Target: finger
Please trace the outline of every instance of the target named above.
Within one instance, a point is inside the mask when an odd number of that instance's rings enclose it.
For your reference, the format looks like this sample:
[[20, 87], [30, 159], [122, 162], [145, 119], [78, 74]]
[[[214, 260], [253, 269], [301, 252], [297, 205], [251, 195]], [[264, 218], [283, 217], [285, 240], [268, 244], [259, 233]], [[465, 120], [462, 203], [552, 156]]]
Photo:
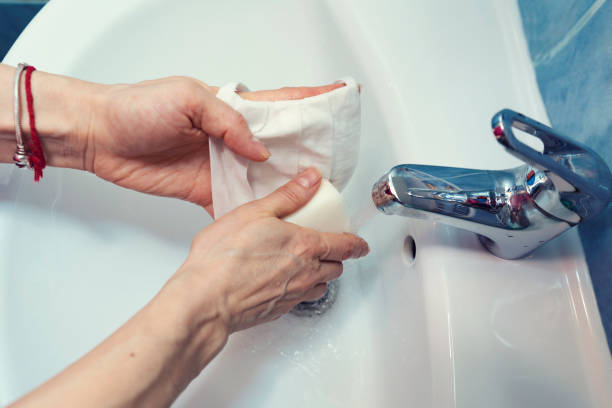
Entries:
[[333, 261], [321, 261], [321, 266], [319, 270], [318, 279], [319, 282], [328, 282], [339, 278], [342, 274], [343, 270], [343, 266], [341, 262]]
[[282, 218], [293, 213], [302, 207], [312, 198], [319, 188], [321, 180], [321, 175], [316, 168], [311, 167], [296, 176], [296, 177], [267, 196], [259, 200], [255, 201], [255, 205], [263, 207], [265, 211], [278, 218]]
[[310, 302], [315, 301], [319, 299], [324, 296], [328, 289], [328, 285], [325, 281], [324, 283], [320, 283], [311, 289], [303, 296], [302, 301], [306, 301]]
[[243, 116], [224, 102], [220, 100], [210, 93], [203, 90], [201, 91], [197, 110], [194, 115], [197, 120], [195, 124], [198, 127], [205, 133], [212, 137], [222, 139], [227, 147], [239, 155], [251, 160], [260, 161], [264, 161], [271, 155], [264, 144], [254, 138]]
[[331, 233], [326, 233], [320, 232], [321, 243], [317, 254], [320, 260], [335, 261], [342, 261], [351, 258], [359, 258], [368, 254], [369, 252], [369, 247], [366, 241], [356, 235], [348, 233], [339, 234]]
[[269, 101], [292, 100], [302, 99], [322, 94], [346, 86], [344, 83], [337, 83], [328, 85], [312, 87], [287, 87], [274, 90], [267, 90], [248, 92], [240, 92], [240, 96], [245, 99], [260, 101]]

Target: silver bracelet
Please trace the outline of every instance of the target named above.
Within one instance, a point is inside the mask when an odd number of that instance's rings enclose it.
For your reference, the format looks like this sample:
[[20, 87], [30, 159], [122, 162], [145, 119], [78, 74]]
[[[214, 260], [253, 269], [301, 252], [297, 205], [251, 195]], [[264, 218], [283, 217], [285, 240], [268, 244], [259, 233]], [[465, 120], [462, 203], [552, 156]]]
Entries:
[[23, 63], [19, 63], [16, 69], [14, 79], [14, 110], [15, 124], [16, 140], [17, 144], [16, 151], [13, 157], [13, 160], [16, 166], [21, 168], [29, 166], [28, 156], [24, 145], [22, 136], [21, 119], [20, 89], [20, 78], [23, 71], [28, 65]]

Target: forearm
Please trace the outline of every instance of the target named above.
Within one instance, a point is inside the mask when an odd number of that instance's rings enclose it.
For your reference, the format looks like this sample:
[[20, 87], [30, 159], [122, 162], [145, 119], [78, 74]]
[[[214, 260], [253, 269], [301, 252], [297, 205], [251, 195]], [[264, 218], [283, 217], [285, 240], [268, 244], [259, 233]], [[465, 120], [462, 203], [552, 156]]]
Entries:
[[[227, 332], [213, 306], [205, 318], [192, 319], [181, 284], [171, 280], [151, 302], [111, 336], [82, 358], [55, 377], [14, 404], [13, 408], [49, 406], [78, 407], [123, 407], [132, 406], [167, 407], [213, 357], [221, 350], [227, 339]], [[202, 316], [201, 309], [197, 315]]]
[[[92, 111], [96, 98], [97, 91], [103, 86], [71, 78], [35, 71], [32, 75], [32, 87], [36, 120], [36, 126], [47, 161], [50, 166], [85, 169], [87, 143]], [[0, 134], [0, 163], [11, 163], [16, 146], [13, 101], [13, 92], [15, 68], [4, 64], [0, 64]], [[25, 91], [24, 73], [21, 82], [21, 121], [25, 140], [29, 140], [30, 129]]]

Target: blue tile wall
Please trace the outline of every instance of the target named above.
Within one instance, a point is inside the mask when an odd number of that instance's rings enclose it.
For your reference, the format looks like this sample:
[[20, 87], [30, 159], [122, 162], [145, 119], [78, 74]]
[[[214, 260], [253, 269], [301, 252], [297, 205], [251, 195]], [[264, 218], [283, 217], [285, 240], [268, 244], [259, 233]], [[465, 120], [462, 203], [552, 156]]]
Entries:
[[0, 60], [2, 60], [8, 51], [23, 29], [42, 7], [44, 3], [0, 2]]
[[[611, 168], [612, 165], [612, 1], [600, 0], [518, 0], [524, 28], [535, 69], [538, 83], [549, 116], [553, 126], [573, 138], [588, 145], [600, 154]], [[612, 341], [612, 206], [601, 215], [580, 225], [579, 230], [609, 346]]]

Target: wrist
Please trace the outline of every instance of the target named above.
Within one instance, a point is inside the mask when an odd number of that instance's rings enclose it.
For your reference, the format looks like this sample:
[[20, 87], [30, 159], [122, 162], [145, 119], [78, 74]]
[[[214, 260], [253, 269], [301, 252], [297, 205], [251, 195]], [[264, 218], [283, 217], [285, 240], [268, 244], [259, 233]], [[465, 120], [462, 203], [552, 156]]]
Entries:
[[[66, 77], [35, 71], [32, 76], [32, 87], [36, 125], [48, 166], [84, 169], [85, 165], [89, 125], [99, 89], [104, 86]], [[15, 133], [15, 124], [13, 116], [13, 92], [6, 92], [0, 99], [0, 162], [10, 163], [16, 146]], [[21, 96], [22, 128], [25, 140], [29, 140], [30, 129], [23, 74], [20, 82]], [[12, 91], [15, 68], [5, 65], [0, 65], [0, 88]]]
[[189, 381], [197, 376], [201, 371], [221, 350], [227, 342], [229, 335], [228, 328], [218, 309], [216, 300], [218, 295], [213, 293], [207, 294], [195, 286], [190, 279], [179, 271], [174, 277], [170, 279], [158, 294], [146, 307], [143, 311], [150, 321], [155, 321], [159, 328], [160, 332], [170, 336], [172, 341], [180, 346], [182, 356], [179, 358], [181, 375], [187, 375]]

